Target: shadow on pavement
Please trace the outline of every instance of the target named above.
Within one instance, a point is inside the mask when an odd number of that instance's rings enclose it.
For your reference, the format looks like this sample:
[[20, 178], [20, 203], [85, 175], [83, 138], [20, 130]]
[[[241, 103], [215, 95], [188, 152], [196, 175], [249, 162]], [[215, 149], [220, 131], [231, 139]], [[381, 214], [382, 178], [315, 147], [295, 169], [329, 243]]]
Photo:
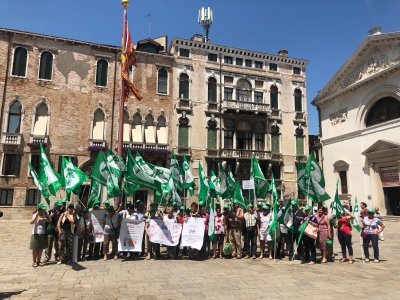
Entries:
[[27, 290], [19, 290], [21, 291], [9, 292], [0, 292], [0, 299], [6, 299], [10, 298], [15, 295], [18, 295]]
[[76, 271], [81, 271], [86, 269], [87, 268], [83, 266], [78, 263], [72, 263], [72, 269]]

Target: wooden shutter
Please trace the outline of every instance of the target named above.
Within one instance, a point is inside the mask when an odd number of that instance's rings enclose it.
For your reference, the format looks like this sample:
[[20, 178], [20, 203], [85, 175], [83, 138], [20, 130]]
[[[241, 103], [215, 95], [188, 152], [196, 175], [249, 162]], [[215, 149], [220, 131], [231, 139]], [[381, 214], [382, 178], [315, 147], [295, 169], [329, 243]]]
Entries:
[[178, 145], [181, 147], [188, 147], [188, 126], [184, 125], [180, 125], [179, 128], [178, 141]]
[[301, 102], [302, 98], [300, 94], [299, 96], [295, 96], [295, 111], [297, 111], [301, 112], [302, 110], [302, 102], [301, 104], [302, 100]]
[[179, 86], [179, 98], [188, 99], [189, 99], [189, 82], [187, 81], [180, 81]]
[[303, 155], [304, 153], [304, 137], [302, 136], [296, 136], [296, 154], [299, 155]]
[[97, 61], [96, 81], [96, 85], [99, 86], [107, 86], [108, 66], [107, 60], [101, 59]]
[[278, 109], [278, 93], [270, 93], [270, 96], [271, 108], [276, 109]]
[[21, 155], [19, 154], [14, 154], [14, 158], [15, 158], [14, 162], [13, 175], [18, 176], [19, 176], [20, 172], [21, 159]]
[[217, 86], [212, 84], [210, 85], [209, 83], [208, 88], [208, 101], [212, 102], [216, 102], [217, 100]]
[[24, 77], [26, 74], [26, 67], [27, 53], [25, 48], [19, 47], [17, 48], [16, 48], [14, 53], [13, 70], [12, 75]]
[[272, 134], [271, 137], [271, 151], [274, 153], [280, 153], [280, 135], [278, 134]]
[[51, 80], [52, 70], [52, 64], [53, 58], [51, 53], [49, 52], [43, 52], [41, 56], [40, 64], [40, 68], [39, 77], [41, 79]]
[[217, 147], [217, 130], [214, 128], [208, 128], [208, 135], [207, 148], [212, 149], [216, 149]]

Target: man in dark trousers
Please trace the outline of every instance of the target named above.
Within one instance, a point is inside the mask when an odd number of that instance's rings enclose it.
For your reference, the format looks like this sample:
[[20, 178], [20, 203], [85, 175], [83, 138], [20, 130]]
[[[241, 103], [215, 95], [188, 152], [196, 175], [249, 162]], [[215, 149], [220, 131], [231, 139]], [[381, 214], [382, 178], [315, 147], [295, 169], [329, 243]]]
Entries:
[[49, 262], [51, 258], [53, 248], [53, 244], [54, 244], [55, 254], [55, 260], [57, 260], [59, 255], [59, 236], [57, 228], [57, 225], [60, 215], [65, 211], [61, 209], [63, 205], [60, 200], [56, 200], [54, 204], [54, 208], [48, 211], [48, 213], [52, 220], [53, 226], [54, 224], [55, 229], [54, 233], [48, 235], [48, 246], [46, 250], [45, 251], [45, 262]]
[[300, 209], [299, 210], [297, 201], [291, 201], [292, 208], [293, 214], [293, 225], [294, 231], [292, 234], [289, 230], [288, 235], [287, 245], [289, 253], [289, 260], [292, 260], [294, 255], [294, 245], [295, 241], [298, 246], [297, 251], [298, 255], [296, 259], [303, 260], [303, 249], [302, 240], [298, 245], [298, 238], [300, 234], [299, 229], [300, 223], [304, 218], [306, 216], [304, 212]]

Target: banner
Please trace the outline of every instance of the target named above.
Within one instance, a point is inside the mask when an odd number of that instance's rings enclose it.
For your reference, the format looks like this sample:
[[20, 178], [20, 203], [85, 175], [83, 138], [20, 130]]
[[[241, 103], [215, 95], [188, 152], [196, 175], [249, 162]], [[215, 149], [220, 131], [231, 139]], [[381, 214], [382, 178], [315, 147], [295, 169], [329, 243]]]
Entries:
[[204, 235], [205, 229], [204, 218], [199, 218], [191, 217], [184, 220], [184, 224], [183, 224], [181, 244], [180, 245], [181, 247], [188, 246], [195, 249], [200, 250], [202, 246], [203, 242]]
[[118, 251], [141, 252], [142, 250], [142, 243], [144, 230], [145, 222], [141, 220], [136, 220], [125, 218], [122, 219], [120, 232], [118, 243]]
[[176, 223], [175, 224], [174, 219], [170, 221], [165, 221], [158, 219], [154, 219], [150, 221], [149, 229], [149, 238], [151, 242], [159, 244], [163, 244], [165, 246], [174, 246], [178, 245], [180, 237], [182, 230], [182, 224]]
[[245, 190], [251, 190], [255, 188], [254, 185], [254, 180], [252, 179], [248, 180], [242, 180], [242, 189]]
[[104, 235], [103, 226], [105, 218], [106, 212], [103, 210], [95, 210], [91, 211], [90, 216], [92, 224], [94, 231], [94, 239], [92, 243], [104, 242]]

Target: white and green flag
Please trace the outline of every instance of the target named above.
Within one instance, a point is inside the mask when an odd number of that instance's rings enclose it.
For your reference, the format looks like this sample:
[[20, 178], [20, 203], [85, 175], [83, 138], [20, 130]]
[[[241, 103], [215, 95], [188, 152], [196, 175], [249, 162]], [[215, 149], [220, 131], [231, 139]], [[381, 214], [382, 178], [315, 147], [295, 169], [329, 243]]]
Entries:
[[211, 197], [216, 198], [219, 196], [221, 196], [221, 190], [219, 181], [217, 177], [213, 171], [211, 171], [211, 174], [209, 184], [209, 192]]
[[58, 173], [54, 171], [43, 149], [43, 147], [41, 143], [40, 145], [40, 149], [39, 170], [39, 180], [43, 185], [47, 187], [50, 193], [54, 196], [55, 196], [57, 191], [61, 188], [62, 184], [60, 180], [60, 177]]
[[61, 172], [61, 182], [62, 184], [65, 188], [67, 193], [69, 193], [75, 190], [80, 190], [80, 185], [85, 182], [88, 178], [85, 173], [78, 168], [79, 167], [74, 166], [70, 158], [68, 160], [63, 156], [62, 155]]
[[279, 223], [284, 225], [289, 231], [293, 233], [294, 229], [293, 224], [293, 213], [291, 203], [289, 200], [284, 208], [282, 208], [282, 214], [278, 217], [278, 221]]
[[[140, 185], [134, 182], [129, 181], [129, 178], [125, 175], [123, 178], [123, 190], [126, 195], [129, 196], [136, 192], [140, 187]], [[125, 165], [124, 174], [127, 174], [128, 161], [129, 157], [132, 159], [133, 159], [129, 148], [128, 147], [128, 152]]]
[[233, 194], [233, 198], [234, 202], [236, 200], [241, 208], [245, 208], [246, 205], [245, 202], [242, 192], [241, 187], [240, 189], [240, 184], [235, 182], [235, 189]]
[[176, 158], [174, 152], [175, 151], [172, 151], [170, 164], [170, 168], [171, 174], [173, 177], [173, 179], [178, 190], [183, 191], [183, 178], [181, 174], [182, 173], [180, 169], [179, 162]]
[[[208, 233], [209, 237], [212, 242], [214, 238], [215, 225], [214, 220], [215, 222], [215, 210], [214, 197], [210, 197], [210, 201], [208, 201], [209, 205], [208, 209], [209, 211], [209, 216]], [[210, 185], [211, 187], [211, 183], [210, 181]]]
[[42, 196], [44, 197], [48, 205], [50, 205], [50, 201], [49, 199], [50, 195], [43, 184], [39, 181], [38, 176], [36, 172], [31, 164], [31, 163], [28, 159], [28, 164], [30, 171], [31, 176], [32, 176], [34, 182]]
[[95, 160], [93, 167], [91, 171], [90, 177], [103, 186], [106, 186], [110, 176], [109, 171], [107, 164], [107, 162], [103, 152], [99, 151]]
[[[316, 174], [305, 169], [304, 169], [301, 163], [298, 163], [298, 177], [297, 181], [299, 190], [314, 202], [314, 203], [321, 202], [325, 201], [330, 199], [330, 196], [326, 192], [324, 188], [319, 184], [318, 179], [314, 178], [312, 174]], [[307, 177], [307, 174], [310, 174], [310, 177]], [[308, 165], [311, 166], [311, 164]]]
[[335, 220], [340, 218], [340, 214], [344, 212], [344, 208], [338, 196], [338, 181], [337, 179], [336, 186], [334, 202], [333, 200], [330, 205], [331, 211], [330, 222], [332, 226]]
[[170, 178], [166, 184], [162, 184], [162, 190], [163, 188], [161, 201], [159, 204], [165, 205], [168, 201], [169, 205], [175, 201], [179, 207], [182, 204], [181, 199], [176, 190], [174, 179], [171, 172]]
[[[237, 186], [236, 182], [233, 176], [233, 174], [231, 170], [230, 165], [228, 165], [228, 169], [227, 184], [228, 191], [227, 192], [223, 197], [227, 198], [231, 198], [233, 197], [236, 190], [236, 186]], [[239, 188], [240, 190], [240, 187]], [[228, 197], [225, 197], [226, 196]]]
[[207, 202], [207, 198], [209, 194], [209, 186], [202, 167], [199, 161], [199, 183], [198, 200], [199, 202], [204, 201], [206, 204]]
[[121, 158], [113, 153], [109, 150], [108, 149], [106, 159], [108, 170], [110, 175], [108, 179], [106, 187], [107, 187], [107, 197], [110, 198], [121, 196], [121, 191], [119, 187], [119, 180], [124, 169], [125, 167], [123, 162], [121, 165], [120, 160]]
[[361, 230], [360, 223], [360, 219], [358, 203], [357, 197], [356, 196], [354, 210], [354, 214], [355, 218], [351, 221], [353, 221], [353, 226], [359, 233]]
[[323, 173], [321, 168], [315, 158], [313, 153], [311, 153], [308, 158], [305, 168], [306, 172], [306, 178], [308, 178], [312, 177], [317, 184], [323, 188], [325, 187], [325, 183]]
[[195, 183], [194, 178], [190, 169], [190, 167], [185, 156], [183, 156], [182, 171], [184, 172], [183, 177], [184, 175], [184, 188], [189, 190], [190, 196], [193, 196], [194, 192]]
[[269, 185], [266, 179], [255, 156], [253, 155], [252, 159], [250, 172], [250, 176], [254, 181], [254, 182], [256, 197], [259, 198], [265, 199], [267, 194], [269, 190]]
[[95, 204], [100, 205], [101, 201], [101, 192], [102, 186], [99, 182], [92, 178], [91, 181], [91, 190], [88, 201], [87, 207], [88, 209], [93, 207]]
[[279, 207], [278, 200], [279, 196], [277, 191], [273, 173], [272, 172], [271, 178], [270, 193], [272, 194], [273, 202], [272, 212], [269, 229], [269, 234], [271, 235], [273, 242], [273, 246], [272, 244], [273, 250], [279, 242], [280, 240], [280, 232], [278, 220], [278, 211]]
[[221, 161], [219, 164], [219, 169], [218, 180], [219, 180], [221, 196], [226, 199], [227, 198], [231, 198], [228, 187], [227, 177], [224, 168]]
[[148, 163], [147, 164], [151, 169], [156, 179], [157, 178], [161, 183], [165, 183], [168, 182], [171, 173], [170, 169], [155, 165]]

